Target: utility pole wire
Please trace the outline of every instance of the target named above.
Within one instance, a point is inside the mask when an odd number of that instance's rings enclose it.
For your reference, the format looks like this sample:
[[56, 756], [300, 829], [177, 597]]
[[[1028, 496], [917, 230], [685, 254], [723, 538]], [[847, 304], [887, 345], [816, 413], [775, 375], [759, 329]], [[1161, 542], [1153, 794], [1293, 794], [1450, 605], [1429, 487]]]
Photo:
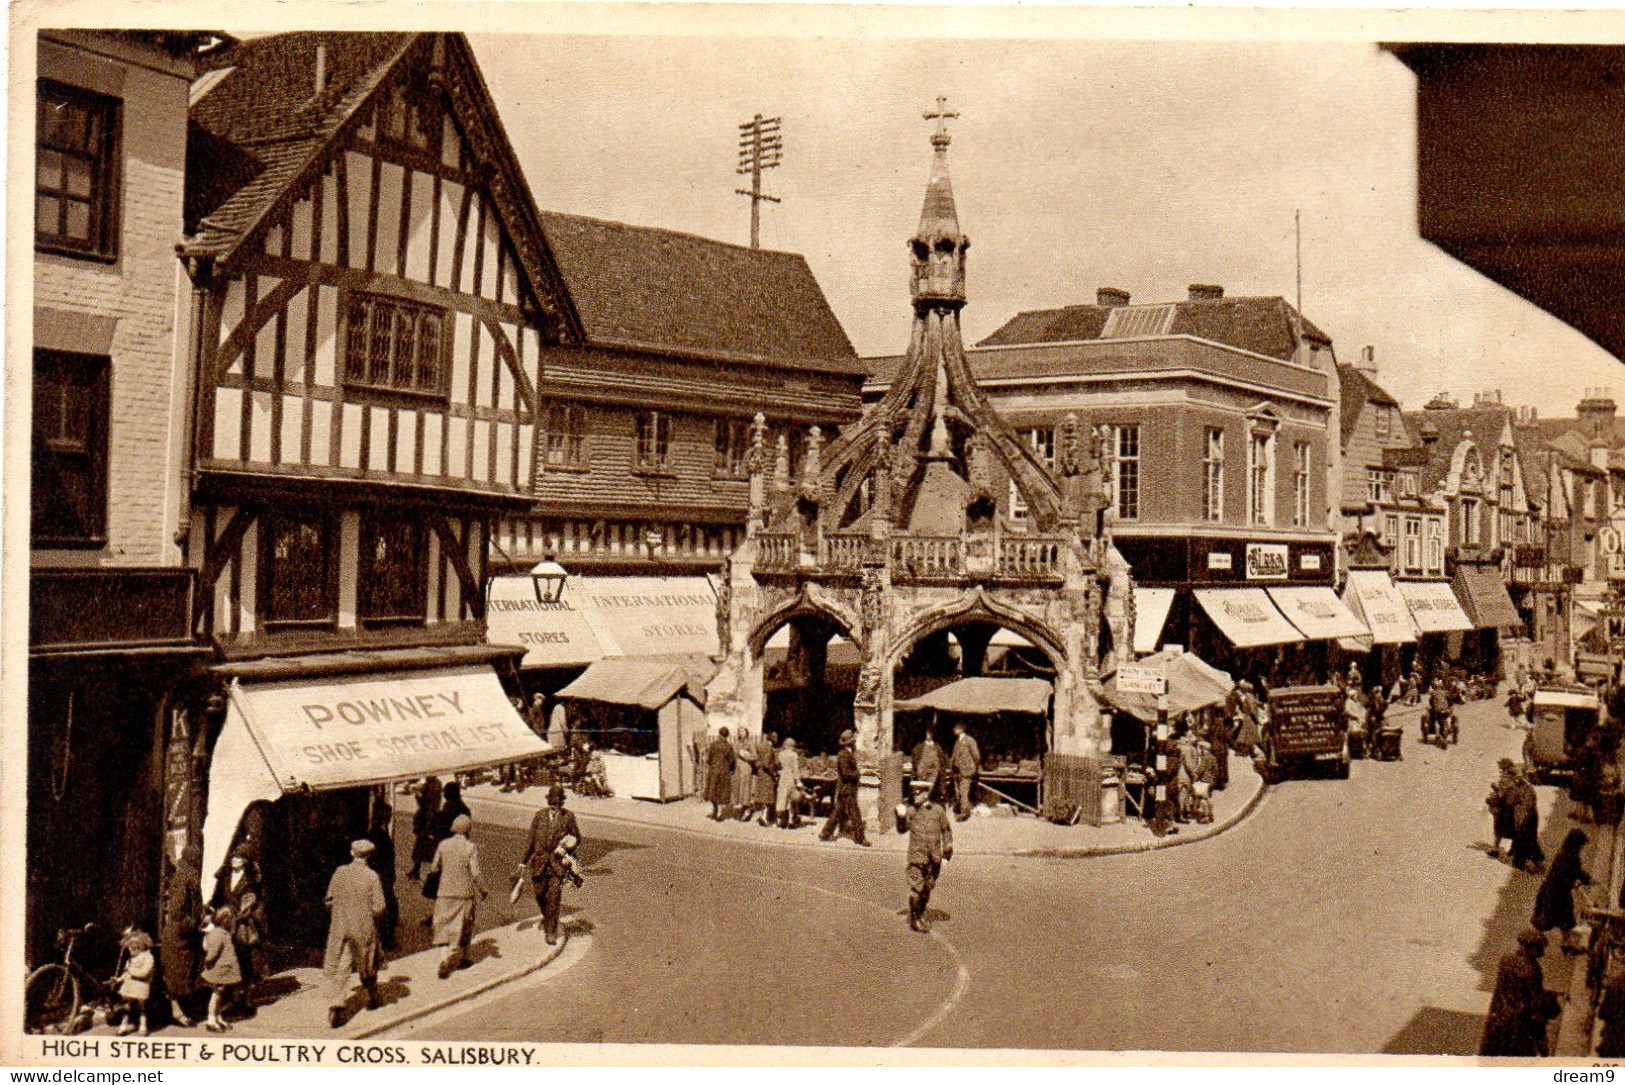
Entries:
[[740, 130], [737, 174], [751, 176], [751, 189], [736, 189], [736, 194], [747, 196], [751, 199], [751, 223], [750, 248], [760, 249], [760, 204], [764, 201], [775, 203], [781, 202], [779, 198], [764, 194], [761, 189], [762, 170], [776, 168], [782, 161], [782, 143], [780, 135], [780, 117], [766, 118], [757, 113], [752, 120], [738, 126]]

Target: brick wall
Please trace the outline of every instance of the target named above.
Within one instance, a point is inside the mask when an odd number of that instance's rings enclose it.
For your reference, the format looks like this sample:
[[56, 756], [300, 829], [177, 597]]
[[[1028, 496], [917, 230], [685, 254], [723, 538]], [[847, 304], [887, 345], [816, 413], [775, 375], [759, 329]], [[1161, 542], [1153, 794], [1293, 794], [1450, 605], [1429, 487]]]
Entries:
[[117, 319], [111, 350], [111, 424], [109, 432], [108, 544], [101, 552], [36, 552], [37, 563], [179, 565], [182, 556], [174, 543], [174, 499], [180, 483], [173, 438], [182, 418], [176, 382], [175, 315], [182, 277], [173, 247], [180, 238], [188, 84], [184, 78], [51, 42], [40, 43], [40, 75], [121, 99], [121, 209], [117, 260], [109, 264], [39, 252], [34, 260], [36, 323], [63, 323], [51, 313], [82, 313]]

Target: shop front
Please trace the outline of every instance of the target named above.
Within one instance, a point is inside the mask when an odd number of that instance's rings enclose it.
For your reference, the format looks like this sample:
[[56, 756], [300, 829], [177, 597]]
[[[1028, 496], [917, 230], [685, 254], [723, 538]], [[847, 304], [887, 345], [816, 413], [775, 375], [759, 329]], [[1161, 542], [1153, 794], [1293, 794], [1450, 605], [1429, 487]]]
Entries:
[[227, 688], [225, 715], [209, 761], [202, 835], [204, 894], [209, 896], [234, 847], [247, 844], [261, 868], [270, 925], [285, 945], [318, 945], [326, 922], [322, 899], [333, 868], [349, 859], [348, 842], [363, 834], [380, 805], [389, 805], [393, 784], [505, 764], [545, 754], [547, 746], [515, 711], [493, 665], [510, 654], [504, 650], [468, 645], [369, 652], [355, 651], [220, 664], [213, 673]]
[[494, 579], [487, 619], [487, 642], [524, 649], [518, 677], [528, 703], [542, 694], [547, 734], [565, 742], [587, 741], [601, 754], [609, 787], [614, 793], [665, 800], [695, 791], [691, 732], [703, 726], [704, 685], [714, 675], [719, 648], [716, 595], [706, 577], [569, 577], [556, 601], [541, 601], [530, 578], [514, 576]]
[[1433, 580], [1401, 580], [1398, 586], [1418, 630], [1417, 666], [1427, 672], [1444, 660], [1457, 661], [1463, 659], [1463, 635], [1474, 631], [1473, 623], [1463, 610], [1449, 581]]
[[[1504, 638], [1510, 639], [1527, 624], [1514, 604], [1500, 571], [1495, 564], [1459, 562], [1454, 569], [1452, 580], [1454, 592], [1474, 629], [1464, 637], [1463, 659], [1470, 668], [1485, 674], [1495, 674], [1501, 660]], [[1513, 666], [1526, 660], [1508, 662]]]
[[1349, 609], [1365, 626], [1368, 632], [1364, 637], [1346, 638], [1341, 643], [1346, 652], [1356, 655], [1364, 652], [1364, 662], [1360, 665], [1365, 685], [1380, 684], [1386, 689], [1414, 662], [1420, 632], [1403, 595], [1384, 569], [1356, 568], [1349, 572], [1342, 599]]

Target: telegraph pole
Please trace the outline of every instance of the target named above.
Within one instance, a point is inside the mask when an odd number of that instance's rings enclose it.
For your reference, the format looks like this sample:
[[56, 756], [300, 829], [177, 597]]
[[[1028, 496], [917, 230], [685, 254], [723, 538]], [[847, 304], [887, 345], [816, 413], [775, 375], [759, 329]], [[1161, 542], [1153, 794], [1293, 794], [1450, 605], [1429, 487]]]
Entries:
[[779, 203], [779, 198], [764, 194], [761, 189], [762, 171], [779, 166], [782, 155], [782, 144], [780, 136], [780, 117], [766, 118], [757, 113], [752, 121], [739, 125], [740, 132], [737, 174], [751, 176], [751, 189], [736, 189], [736, 194], [747, 196], [751, 199], [751, 249], [760, 248], [760, 205], [763, 201]]
[[1301, 210], [1295, 210], [1295, 230], [1296, 294], [1296, 306], [1301, 317], [1303, 311], [1302, 282], [1301, 216]]

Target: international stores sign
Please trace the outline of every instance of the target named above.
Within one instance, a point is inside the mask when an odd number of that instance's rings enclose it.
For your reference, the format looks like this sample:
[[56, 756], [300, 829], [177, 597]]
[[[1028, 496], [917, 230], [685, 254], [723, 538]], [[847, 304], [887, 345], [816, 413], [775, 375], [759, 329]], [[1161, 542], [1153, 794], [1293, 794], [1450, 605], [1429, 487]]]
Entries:
[[526, 647], [523, 666], [562, 666], [587, 664], [603, 658], [691, 655], [714, 656], [719, 650], [715, 594], [705, 577], [570, 577], [559, 603], [538, 603], [531, 580], [524, 577], [503, 577], [494, 581], [487, 614], [488, 642]]

